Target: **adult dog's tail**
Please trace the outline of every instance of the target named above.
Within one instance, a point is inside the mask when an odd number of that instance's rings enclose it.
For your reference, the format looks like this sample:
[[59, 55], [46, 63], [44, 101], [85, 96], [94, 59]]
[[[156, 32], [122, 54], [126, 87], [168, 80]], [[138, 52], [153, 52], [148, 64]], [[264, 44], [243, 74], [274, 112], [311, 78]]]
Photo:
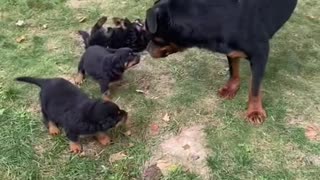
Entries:
[[36, 78], [32, 77], [17, 77], [15, 80], [28, 83], [34, 84], [40, 87], [42, 87], [47, 81], [47, 79]]

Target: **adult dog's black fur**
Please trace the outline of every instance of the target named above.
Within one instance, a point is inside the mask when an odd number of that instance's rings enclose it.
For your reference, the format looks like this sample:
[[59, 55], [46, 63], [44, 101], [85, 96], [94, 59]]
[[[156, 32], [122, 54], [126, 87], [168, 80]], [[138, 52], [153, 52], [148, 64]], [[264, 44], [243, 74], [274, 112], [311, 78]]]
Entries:
[[103, 142], [103, 138], [107, 138], [104, 132], [120, 123], [125, 122], [127, 118], [127, 112], [119, 108], [115, 103], [92, 100], [77, 87], [66, 80], [62, 78], [43, 79], [28, 77], [18, 77], [16, 80], [34, 84], [41, 88], [40, 94], [41, 110], [43, 115], [44, 123], [48, 128], [50, 134], [55, 135], [59, 134], [59, 127], [63, 128], [66, 133], [67, 138], [71, 141], [70, 146], [71, 151], [76, 153], [81, 151], [81, 146], [79, 143], [79, 135], [96, 135], [99, 141], [103, 144], [108, 142]]
[[81, 84], [86, 74], [90, 76], [99, 83], [101, 91], [106, 99], [107, 101], [109, 98], [109, 84], [112, 82], [120, 81], [125, 70], [139, 63], [141, 57], [131, 49], [129, 48], [112, 49], [99, 46], [89, 46], [86, 50], [81, 59], [78, 66], [78, 75], [76, 79], [76, 84]]
[[125, 19], [119, 18], [113, 18], [113, 22], [116, 27], [108, 27], [106, 30], [103, 26], [107, 20], [107, 17], [103, 16], [97, 22], [92, 28], [90, 34], [85, 31], [80, 30], [79, 33], [82, 37], [86, 48], [90, 47], [88, 46], [99, 45], [105, 47], [116, 49], [124, 47], [129, 47], [135, 52], [141, 52], [145, 50], [147, 46], [148, 42], [147, 34], [144, 28], [144, 23], [139, 19], [137, 19], [133, 22], [126, 18]]
[[260, 88], [268, 58], [269, 52], [269, 41], [274, 35], [285, 23], [289, 19], [297, 4], [297, 0], [158, 0], [151, 8], [147, 10], [146, 25], [146, 29], [151, 35], [151, 40], [148, 45], [147, 50], [154, 58], [164, 57], [191, 47], [195, 47], [204, 48], [214, 52], [219, 52], [227, 55], [230, 69], [230, 79], [226, 85], [219, 90], [219, 94], [223, 97], [230, 99], [235, 96], [240, 86], [239, 63], [239, 58], [247, 58], [250, 62], [252, 74], [252, 78], [251, 87], [249, 95], [249, 104], [247, 114], [247, 118], [251, 123], [258, 124], [262, 123], [266, 117], [266, 113], [262, 105]]

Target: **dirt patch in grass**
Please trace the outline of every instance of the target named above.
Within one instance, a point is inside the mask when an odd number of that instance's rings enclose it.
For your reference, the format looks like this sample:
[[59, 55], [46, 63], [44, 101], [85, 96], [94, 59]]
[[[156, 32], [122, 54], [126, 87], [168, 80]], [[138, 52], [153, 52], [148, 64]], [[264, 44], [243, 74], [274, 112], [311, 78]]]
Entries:
[[198, 174], [204, 178], [202, 179], [209, 179], [208, 174], [209, 176], [210, 171], [206, 164], [207, 163], [206, 159], [208, 154], [206, 147], [205, 133], [203, 131], [203, 126], [194, 126], [190, 128], [183, 128], [180, 134], [169, 138], [165, 140], [159, 145], [159, 149], [155, 151], [154, 155], [151, 159], [147, 164], [147, 167], [151, 166], [155, 164], [159, 167], [164, 175], [168, 175], [173, 170], [180, 166], [184, 168], [188, 171]]
[[134, 70], [135, 71], [140, 73], [138, 74], [141, 74], [137, 80], [138, 90], [144, 91], [143, 92], [147, 98], [160, 100], [164, 98], [167, 98], [173, 95], [174, 91], [174, 85], [176, 81], [170, 73], [170, 72], [160, 65], [160, 67], [156, 67], [158, 63], [152, 63], [149, 61], [153, 61], [148, 57], [145, 57]]

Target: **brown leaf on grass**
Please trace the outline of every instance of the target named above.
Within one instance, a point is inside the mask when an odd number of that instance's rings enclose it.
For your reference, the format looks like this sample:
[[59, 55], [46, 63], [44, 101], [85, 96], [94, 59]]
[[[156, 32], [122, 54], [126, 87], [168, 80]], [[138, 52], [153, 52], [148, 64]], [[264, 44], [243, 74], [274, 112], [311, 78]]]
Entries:
[[143, 176], [143, 180], [160, 180], [162, 176], [161, 169], [160, 171], [159, 167], [156, 166], [158, 165], [153, 164], [155, 165], [150, 166], [144, 171]]
[[311, 20], [316, 20], [318, 19], [314, 16], [310, 15], [306, 15], [307, 18]]
[[185, 144], [183, 147], [184, 150], [190, 149], [190, 145], [189, 144]]
[[110, 163], [114, 163], [114, 162], [122, 160], [128, 157], [127, 156], [122, 150], [121, 152], [120, 152], [110, 155], [109, 160]]
[[129, 143], [128, 146], [130, 148], [135, 146], [135, 144], [133, 143]]
[[86, 21], [88, 19], [85, 17], [79, 17], [78, 20], [79, 23], [82, 23]]
[[154, 123], [150, 125], [152, 126], [150, 128], [151, 132], [151, 136], [152, 134], [154, 136], [159, 134], [160, 130], [159, 125]]
[[316, 125], [309, 125], [306, 129], [305, 131], [305, 135], [309, 140], [314, 141], [320, 141], [320, 127]]
[[163, 120], [166, 122], [169, 122], [170, 121], [170, 117], [167, 112], [162, 119]]
[[131, 136], [132, 134], [131, 130], [129, 130], [124, 133], [126, 136]]
[[17, 38], [16, 37], [16, 42], [19, 43], [21, 43], [26, 40], [26, 37], [25, 36], [21, 36]]

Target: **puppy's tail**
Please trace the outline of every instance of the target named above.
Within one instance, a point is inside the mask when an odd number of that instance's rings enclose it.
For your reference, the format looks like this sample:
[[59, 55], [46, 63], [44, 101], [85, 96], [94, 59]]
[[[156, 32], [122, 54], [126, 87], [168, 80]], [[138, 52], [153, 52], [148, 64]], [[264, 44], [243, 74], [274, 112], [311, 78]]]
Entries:
[[105, 16], [103, 16], [99, 19], [98, 20], [92, 28], [91, 30], [91, 34], [93, 34], [100, 29], [101, 29], [106, 22], [107, 21], [107, 17]]
[[80, 34], [83, 40], [84, 46], [85, 44], [85, 48], [86, 50], [89, 46], [89, 40], [90, 36], [88, 32], [80, 30], [78, 32], [79, 36]]
[[47, 80], [45, 79], [38, 78], [28, 77], [19, 77], [14, 80], [18, 81], [34, 84], [38, 86], [41, 87], [45, 84]]

